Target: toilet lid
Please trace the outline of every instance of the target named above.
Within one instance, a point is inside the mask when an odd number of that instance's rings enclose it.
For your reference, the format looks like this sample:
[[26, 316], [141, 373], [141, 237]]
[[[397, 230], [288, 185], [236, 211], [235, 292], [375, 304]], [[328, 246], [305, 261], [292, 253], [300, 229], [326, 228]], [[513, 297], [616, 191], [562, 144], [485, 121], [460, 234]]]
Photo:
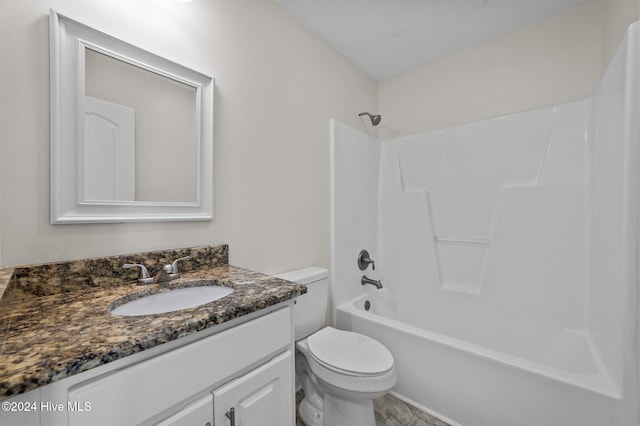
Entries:
[[354, 332], [338, 330], [331, 327], [327, 327], [308, 337], [307, 341], [310, 352], [316, 359], [327, 366], [355, 374], [368, 375], [381, 374], [393, 368], [393, 357], [387, 348], [377, 341], [367, 336]]

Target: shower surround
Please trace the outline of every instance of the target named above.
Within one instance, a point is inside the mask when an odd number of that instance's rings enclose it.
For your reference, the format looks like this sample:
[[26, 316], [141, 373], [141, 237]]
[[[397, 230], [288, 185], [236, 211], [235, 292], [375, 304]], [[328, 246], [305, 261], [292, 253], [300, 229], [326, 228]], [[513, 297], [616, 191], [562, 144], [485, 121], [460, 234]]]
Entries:
[[[397, 362], [398, 380], [395, 393], [465, 426], [536, 425], [626, 426], [638, 424], [638, 221], [640, 118], [638, 78], [639, 23], [632, 25], [592, 99], [389, 140], [380, 141], [337, 122], [332, 122], [333, 211], [332, 220], [332, 279], [336, 326], [371, 335], [391, 349]], [[381, 280], [385, 289], [362, 288], [355, 259], [361, 249], [368, 249], [378, 268], [367, 276]], [[369, 312], [363, 308], [365, 299], [372, 303]]]

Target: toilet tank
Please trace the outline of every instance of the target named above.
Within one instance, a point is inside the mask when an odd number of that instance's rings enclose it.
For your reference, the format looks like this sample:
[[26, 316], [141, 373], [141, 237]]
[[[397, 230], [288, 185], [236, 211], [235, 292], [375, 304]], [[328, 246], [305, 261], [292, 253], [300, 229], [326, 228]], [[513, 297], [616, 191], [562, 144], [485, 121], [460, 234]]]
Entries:
[[323, 268], [313, 266], [274, 275], [279, 278], [307, 286], [307, 293], [297, 297], [293, 309], [295, 336], [296, 341], [304, 338], [325, 326], [328, 300], [328, 271]]

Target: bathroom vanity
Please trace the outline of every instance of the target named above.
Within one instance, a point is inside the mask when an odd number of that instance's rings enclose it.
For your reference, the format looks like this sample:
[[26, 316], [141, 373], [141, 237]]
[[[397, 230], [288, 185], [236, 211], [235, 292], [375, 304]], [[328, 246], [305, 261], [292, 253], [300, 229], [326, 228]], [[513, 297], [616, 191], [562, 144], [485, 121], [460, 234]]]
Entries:
[[[75, 279], [72, 275], [61, 285], [34, 285], [38, 275], [52, 272], [83, 270], [77, 266], [60, 264], [17, 268], [9, 275], [6, 270], [0, 274], [0, 324], [5, 342], [0, 356], [1, 424], [22, 426], [93, 425], [274, 425], [294, 425], [294, 381], [292, 307], [294, 298], [306, 291], [305, 287], [272, 277], [228, 265], [225, 245], [217, 248], [186, 249], [192, 257], [179, 279], [168, 283], [139, 286], [134, 281], [118, 282], [119, 277], [102, 281], [104, 277], [80, 284], [71, 284]], [[234, 288], [234, 293], [203, 305], [167, 313], [138, 316], [113, 315], [109, 310], [123, 301], [149, 293], [161, 292], [205, 278], [219, 285]], [[108, 264], [139, 262], [153, 265], [186, 253], [159, 253], [134, 254], [135, 259], [111, 258], [86, 261]], [[95, 265], [85, 265], [97, 277]]]

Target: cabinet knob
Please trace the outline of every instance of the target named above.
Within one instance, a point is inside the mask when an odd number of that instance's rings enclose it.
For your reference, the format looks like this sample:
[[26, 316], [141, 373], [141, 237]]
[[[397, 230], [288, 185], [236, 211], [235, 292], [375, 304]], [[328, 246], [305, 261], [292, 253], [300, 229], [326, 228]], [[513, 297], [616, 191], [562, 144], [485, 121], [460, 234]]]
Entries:
[[229, 409], [229, 411], [225, 413], [225, 415], [230, 421], [230, 426], [235, 426], [235, 411], [233, 407]]

